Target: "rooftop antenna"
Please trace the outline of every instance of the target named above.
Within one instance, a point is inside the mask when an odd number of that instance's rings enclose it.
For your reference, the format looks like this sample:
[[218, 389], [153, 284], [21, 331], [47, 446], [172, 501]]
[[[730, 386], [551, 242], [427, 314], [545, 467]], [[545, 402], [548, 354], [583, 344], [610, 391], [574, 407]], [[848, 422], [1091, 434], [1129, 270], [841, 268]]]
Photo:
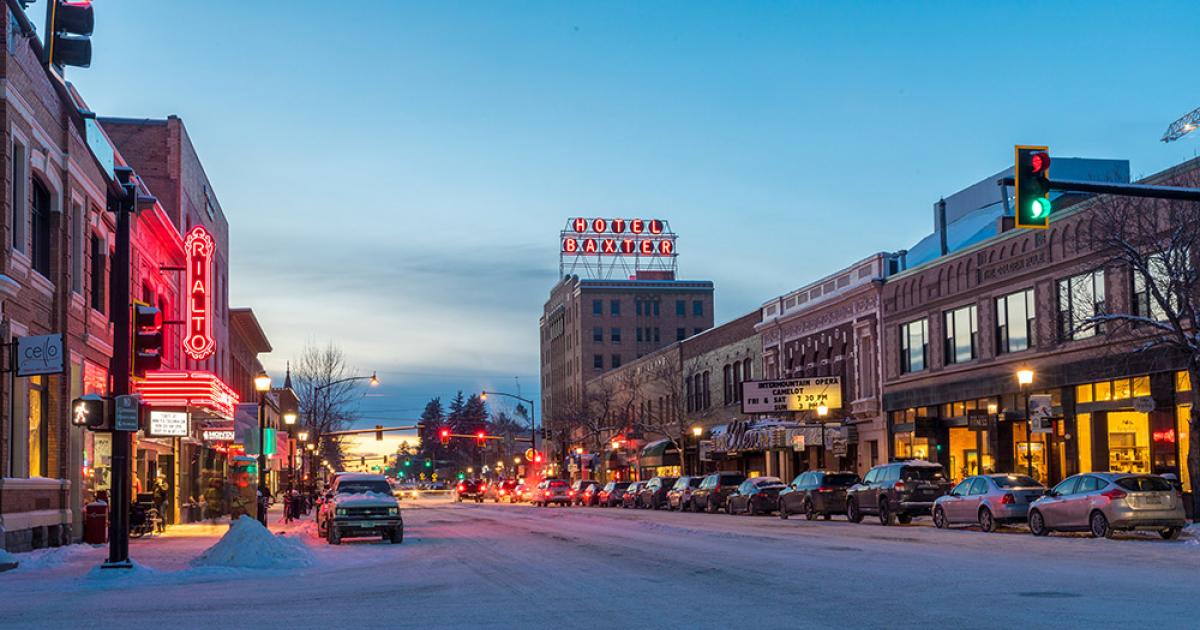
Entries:
[[1167, 143], [1178, 140], [1193, 131], [1200, 127], [1200, 108], [1197, 108], [1172, 123], [1167, 129], [1161, 139], [1162, 142]]

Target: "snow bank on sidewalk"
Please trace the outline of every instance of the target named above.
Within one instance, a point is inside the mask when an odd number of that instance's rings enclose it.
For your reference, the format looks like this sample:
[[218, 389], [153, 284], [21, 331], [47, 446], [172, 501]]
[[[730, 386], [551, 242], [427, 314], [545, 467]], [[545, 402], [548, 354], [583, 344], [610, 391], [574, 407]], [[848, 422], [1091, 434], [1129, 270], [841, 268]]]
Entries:
[[17, 557], [3, 549], [0, 549], [0, 571], [8, 570], [15, 567], [19, 562]]
[[74, 544], [57, 547], [53, 547], [34, 550], [12, 556], [20, 563], [18, 569], [23, 571], [55, 568], [87, 554], [93, 550], [93, 546], [80, 544]]
[[313, 566], [313, 556], [304, 543], [293, 537], [274, 535], [256, 520], [244, 515], [231, 524], [229, 529], [222, 538], [190, 563], [194, 567], [218, 567], [260, 569], [292, 569]]

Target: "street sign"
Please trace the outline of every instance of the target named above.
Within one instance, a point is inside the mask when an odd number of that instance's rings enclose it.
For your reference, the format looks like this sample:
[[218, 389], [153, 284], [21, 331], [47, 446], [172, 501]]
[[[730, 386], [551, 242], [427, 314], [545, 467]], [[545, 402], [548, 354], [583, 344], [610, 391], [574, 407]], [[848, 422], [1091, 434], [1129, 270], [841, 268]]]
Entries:
[[806, 438], [804, 434], [800, 433], [794, 433], [791, 437], [791, 444], [793, 451], [802, 452], [806, 449]]
[[147, 435], [163, 437], [187, 437], [189, 433], [189, 416], [188, 412], [152, 410], [149, 415], [149, 431]]
[[1033, 395], [1029, 397], [1029, 411], [1030, 431], [1040, 433], [1051, 433], [1053, 430], [1052, 409], [1051, 411], [1052, 399], [1050, 395]]
[[139, 419], [140, 403], [139, 398], [135, 395], [120, 395], [115, 398], [115, 406], [114, 423], [113, 427], [115, 431], [128, 431], [133, 432], [139, 430]]
[[60, 333], [46, 335], [22, 337], [17, 337], [17, 376], [22, 377], [37, 375], [56, 374], [64, 372], [63, 351], [63, 339]]
[[205, 441], [213, 442], [230, 441], [235, 440], [235, 432], [231, 429], [206, 429], [202, 431], [202, 436]]
[[814, 411], [823, 406], [829, 409], [837, 409], [842, 407], [842, 397], [841, 378], [837, 376], [824, 377], [784, 379], [765, 381], [747, 381], [742, 384], [743, 390], [742, 413], [772, 413], [790, 411]]
[[1155, 410], [1156, 404], [1153, 398], [1149, 396], [1144, 396], [1142, 397], [1138, 397], [1133, 400], [1133, 407], [1135, 411], [1142, 413], [1149, 413]]

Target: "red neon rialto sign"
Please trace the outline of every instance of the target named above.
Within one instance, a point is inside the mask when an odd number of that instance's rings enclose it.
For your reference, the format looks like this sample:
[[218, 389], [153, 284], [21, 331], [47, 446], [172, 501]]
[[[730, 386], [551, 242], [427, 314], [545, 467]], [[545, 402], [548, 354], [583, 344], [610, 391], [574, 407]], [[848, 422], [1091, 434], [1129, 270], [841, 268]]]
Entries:
[[215, 341], [212, 334], [212, 300], [211, 293], [212, 257], [215, 247], [211, 234], [202, 226], [198, 225], [189, 232], [185, 240], [185, 254], [187, 261], [186, 294], [187, 304], [187, 333], [183, 341], [184, 351], [192, 358], [199, 361], [206, 359], [212, 355], [215, 349]]

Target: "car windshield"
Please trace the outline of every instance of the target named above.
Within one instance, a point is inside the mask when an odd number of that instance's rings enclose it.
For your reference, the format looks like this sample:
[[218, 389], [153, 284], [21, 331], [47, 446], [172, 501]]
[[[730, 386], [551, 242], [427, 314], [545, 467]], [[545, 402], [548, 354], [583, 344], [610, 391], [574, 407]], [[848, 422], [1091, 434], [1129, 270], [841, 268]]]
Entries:
[[1039, 488], [1044, 487], [1038, 481], [1028, 476], [1022, 475], [1007, 475], [1003, 476], [990, 477], [999, 488], [1013, 488], [1028, 487]]
[[703, 479], [698, 477], [694, 478], [690, 478], [688, 482], [689, 487], [694, 488], [698, 488], [703, 481]]
[[339, 494], [361, 494], [368, 493], [391, 494], [391, 489], [386, 481], [354, 480], [356, 481], [343, 481], [338, 484], [336, 492]]
[[1128, 477], [1116, 480], [1116, 484], [1120, 487], [1128, 491], [1135, 492], [1163, 492], [1172, 491], [1173, 488], [1169, 481], [1158, 477], [1147, 476], [1145, 477]]
[[901, 475], [903, 479], [910, 480], [941, 481], [945, 479], [944, 474], [940, 466], [907, 466], [903, 468]]
[[823, 485], [828, 486], [848, 487], [856, 483], [858, 479], [857, 475], [850, 473], [840, 473], [836, 474], [826, 474], [823, 481]]

